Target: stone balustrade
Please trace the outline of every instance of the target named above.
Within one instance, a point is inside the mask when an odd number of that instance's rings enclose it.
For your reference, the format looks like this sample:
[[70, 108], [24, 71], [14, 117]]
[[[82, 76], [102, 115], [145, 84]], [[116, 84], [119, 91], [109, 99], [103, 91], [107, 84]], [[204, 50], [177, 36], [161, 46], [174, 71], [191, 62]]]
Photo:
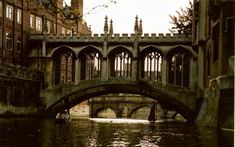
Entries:
[[139, 42], [153, 42], [151, 41], [157, 42], [155, 41], [164, 42], [164, 41], [169, 42], [181, 41], [190, 40], [191, 42], [192, 35], [176, 34], [165, 33], [167, 34], [160, 33], [158, 34], [154, 33], [148, 34], [146, 33], [142, 35], [130, 34], [115, 34], [111, 35], [99, 34], [92, 34], [74, 35], [75, 36], [69, 35], [60, 34], [58, 35], [52, 34], [45, 36], [44, 36], [41, 34], [31, 34], [30, 36], [30, 40], [42, 40], [44, 39], [49, 42], [88, 42], [86, 41], [92, 42], [90, 41], [99, 42], [103, 42], [105, 39], [109, 41], [110, 42], [132, 42], [138, 37]]

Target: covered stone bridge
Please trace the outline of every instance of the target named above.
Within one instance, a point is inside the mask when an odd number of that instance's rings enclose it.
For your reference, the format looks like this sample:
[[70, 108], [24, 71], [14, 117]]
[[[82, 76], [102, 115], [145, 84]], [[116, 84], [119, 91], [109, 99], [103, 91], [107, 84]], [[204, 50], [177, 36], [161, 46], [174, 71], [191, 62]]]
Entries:
[[198, 101], [194, 92], [197, 88], [197, 56], [196, 52], [191, 48], [191, 36], [185, 36], [176, 34], [172, 35], [168, 34], [165, 35], [161, 34], [145, 34], [143, 35], [136, 33], [131, 35], [125, 34], [110, 34], [74, 36], [63, 36], [39, 34], [30, 36], [31, 46], [31, 52], [29, 56], [32, 68], [37, 68], [44, 71], [45, 83], [45, 90], [41, 93], [44, 98], [47, 112], [52, 114], [62, 109], [69, 108], [87, 99], [105, 94], [114, 93], [129, 93], [138, 94], [152, 98], [157, 99], [160, 104], [168, 109], [174, 109], [187, 119], [191, 121], [196, 117]]

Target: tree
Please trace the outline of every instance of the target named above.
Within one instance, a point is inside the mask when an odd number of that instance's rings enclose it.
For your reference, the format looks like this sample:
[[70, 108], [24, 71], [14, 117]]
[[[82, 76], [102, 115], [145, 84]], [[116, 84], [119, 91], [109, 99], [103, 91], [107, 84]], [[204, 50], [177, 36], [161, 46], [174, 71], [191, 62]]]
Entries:
[[73, 9], [70, 7], [65, 3], [65, 6], [63, 8], [59, 8], [57, 5], [57, 0], [26, 0], [28, 7], [31, 4], [33, 4], [37, 7], [33, 8], [36, 10], [41, 9], [47, 10], [46, 11], [53, 16], [60, 14], [62, 21], [71, 20], [79, 20], [81, 19], [83, 15], [87, 15], [93, 13], [93, 11], [96, 11], [97, 9], [106, 8], [112, 3], [114, 3], [115, 5], [116, 1], [114, 0], [109, 0], [109, 2], [108, 3], [99, 5], [92, 8], [85, 14], [80, 14], [78, 9]]
[[173, 15], [169, 15], [171, 19], [171, 22], [169, 23], [175, 25], [168, 30], [172, 33], [187, 34], [185, 35], [192, 34], [192, 27], [193, 11], [193, 5], [191, 1], [189, 1], [189, 6], [184, 9], [182, 8], [181, 7], [180, 11], [176, 11], [177, 14]]

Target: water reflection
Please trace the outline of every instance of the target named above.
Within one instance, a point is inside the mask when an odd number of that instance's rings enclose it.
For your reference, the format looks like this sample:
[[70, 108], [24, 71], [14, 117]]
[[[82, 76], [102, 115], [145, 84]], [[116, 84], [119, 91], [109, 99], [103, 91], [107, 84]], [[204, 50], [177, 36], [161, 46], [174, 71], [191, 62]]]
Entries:
[[0, 146], [18, 146], [29, 147], [33, 146], [44, 147], [97, 147], [106, 147], [228, 147], [233, 146], [233, 133], [227, 133], [222, 135], [213, 129], [205, 128], [200, 128], [194, 125], [183, 122], [159, 121], [151, 124], [146, 121], [140, 120], [130, 120], [125, 119], [121, 120], [115, 119], [111, 120], [97, 119], [73, 119], [69, 124], [61, 125], [55, 124], [54, 120], [48, 119], [45, 120], [41, 119], [0, 119]]

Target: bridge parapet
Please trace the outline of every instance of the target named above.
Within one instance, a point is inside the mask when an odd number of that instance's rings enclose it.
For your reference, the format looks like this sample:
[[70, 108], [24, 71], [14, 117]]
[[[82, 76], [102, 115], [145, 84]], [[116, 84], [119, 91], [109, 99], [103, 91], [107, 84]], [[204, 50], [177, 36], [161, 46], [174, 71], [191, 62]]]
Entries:
[[141, 42], [187, 42], [187, 41], [191, 42], [191, 40], [192, 36], [190, 35], [171, 34], [169, 33], [165, 34], [161, 33], [157, 34], [156, 33], [148, 34], [147, 33], [141, 36], [138, 36], [134, 34], [127, 34], [123, 33], [125, 34], [119, 34], [107, 35], [107, 36], [104, 34], [86, 34], [73, 36], [71, 35], [64, 35], [62, 34], [58, 35], [52, 34], [45, 36], [44, 36], [41, 34], [31, 34], [30, 36], [30, 40], [42, 40], [44, 39], [49, 42], [90, 42], [94, 41], [95, 42], [103, 42], [105, 39], [109, 41], [110, 42], [133, 42], [137, 37], [140, 43]]

